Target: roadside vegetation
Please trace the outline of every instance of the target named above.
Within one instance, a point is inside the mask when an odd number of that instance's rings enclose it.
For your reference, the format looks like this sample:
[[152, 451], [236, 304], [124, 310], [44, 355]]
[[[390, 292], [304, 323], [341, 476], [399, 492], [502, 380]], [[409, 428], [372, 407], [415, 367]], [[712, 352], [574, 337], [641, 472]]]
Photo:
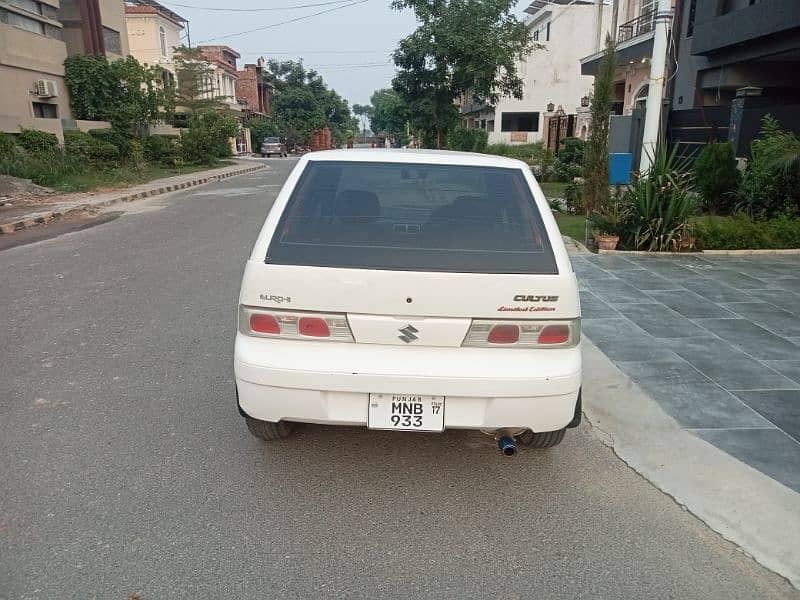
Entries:
[[[96, 189], [129, 186], [159, 178], [208, 168], [231, 155], [230, 139], [238, 133], [239, 125], [235, 118], [226, 112], [218, 100], [192, 101], [192, 95], [198, 98], [204, 94], [201, 86], [181, 90], [180, 100], [184, 117], [182, 135], [150, 135], [150, 126], [172, 120], [179, 95], [176, 88], [165, 83], [164, 72], [160, 67], [146, 67], [130, 56], [110, 63], [103, 57], [76, 55], [65, 60], [65, 80], [70, 94], [71, 108], [76, 120], [107, 121], [111, 128], [65, 131], [63, 145], [52, 133], [23, 129], [17, 134], [0, 134], [0, 173], [24, 179], [61, 191], [86, 191]], [[195, 75], [200, 79], [205, 74], [199, 70]]]
[[[636, 174], [630, 186], [612, 195], [604, 205], [587, 214], [595, 236], [607, 235], [619, 238], [619, 248], [627, 250], [674, 251], [712, 249], [777, 249], [800, 248], [800, 144], [793, 133], [784, 131], [772, 117], [768, 115], [764, 118], [759, 136], [752, 144], [750, 161], [742, 172], [737, 169], [733, 149], [728, 142], [710, 142], [695, 158], [681, 158], [664, 146], [657, 151], [652, 168], [645, 174]], [[566, 205], [579, 213], [582, 196]], [[571, 195], [569, 185], [564, 195]]]

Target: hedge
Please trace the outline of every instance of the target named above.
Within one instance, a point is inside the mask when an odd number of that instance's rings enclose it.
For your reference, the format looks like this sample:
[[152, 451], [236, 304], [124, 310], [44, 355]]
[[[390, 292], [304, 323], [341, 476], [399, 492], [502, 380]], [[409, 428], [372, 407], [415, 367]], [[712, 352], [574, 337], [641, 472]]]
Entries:
[[768, 249], [800, 249], [800, 218], [792, 218], [784, 216], [768, 220], [755, 220], [743, 215], [737, 215], [732, 217], [723, 219], [705, 218], [698, 219], [694, 224], [694, 228], [697, 244], [700, 249], [713, 250]]

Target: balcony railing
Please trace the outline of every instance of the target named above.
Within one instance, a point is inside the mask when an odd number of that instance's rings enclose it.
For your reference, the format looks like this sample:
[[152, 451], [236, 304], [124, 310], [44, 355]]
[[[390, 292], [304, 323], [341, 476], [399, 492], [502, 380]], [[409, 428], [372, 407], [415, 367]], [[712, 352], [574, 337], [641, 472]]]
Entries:
[[630, 21], [623, 24], [618, 27], [618, 32], [617, 43], [623, 42], [643, 34], [653, 31], [655, 18], [655, 11], [651, 10]]

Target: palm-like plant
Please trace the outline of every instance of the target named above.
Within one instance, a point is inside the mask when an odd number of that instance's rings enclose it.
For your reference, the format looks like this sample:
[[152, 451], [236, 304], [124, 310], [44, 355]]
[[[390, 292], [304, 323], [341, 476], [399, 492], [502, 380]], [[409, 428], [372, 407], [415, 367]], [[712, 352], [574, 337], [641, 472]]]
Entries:
[[689, 218], [696, 212], [696, 205], [692, 190], [692, 182], [688, 161], [677, 158], [677, 145], [670, 153], [663, 144], [656, 152], [650, 169], [639, 177], [626, 192], [625, 196], [629, 209], [626, 245], [650, 251], [667, 251], [674, 247], [678, 240], [685, 238], [691, 229]]
[[769, 165], [787, 174], [792, 173], [800, 174], [800, 141], [794, 133], [782, 131], [775, 135], [772, 146], [774, 149], [770, 158]]

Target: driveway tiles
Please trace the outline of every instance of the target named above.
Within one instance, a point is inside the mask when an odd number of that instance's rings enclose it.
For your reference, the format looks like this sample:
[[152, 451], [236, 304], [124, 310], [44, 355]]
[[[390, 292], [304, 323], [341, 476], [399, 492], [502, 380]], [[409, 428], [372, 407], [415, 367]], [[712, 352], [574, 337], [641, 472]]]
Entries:
[[779, 430], [761, 429], [707, 429], [703, 430], [692, 430], [695, 434], [792, 489], [800, 492], [800, 463], [797, 459], [798, 442]]
[[703, 327], [751, 356], [759, 359], [774, 360], [790, 360], [798, 356], [798, 346], [784, 338], [780, 337], [745, 319], [725, 318], [723, 319], [702, 319], [695, 321]]
[[800, 276], [800, 256], [714, 256], [580, 255], [572, 258], [581, 287], [584, 333], [630, 377], [686, 429], [800, 493]]
[[773, 304], [765, 302], [753, 302], [749, 303], [739, 303], [724, 305], [730, 310], [780, 335], [788, 337], [800, 336], [800, 319], [794, 314], [777, 307]]
[[723, 308], [718, 304], [696, 293], [683, 289], [669, 292], [659, 291], [651, 291], [650, 295], [668, 307], [685, 317], [692, 318], [731, 318], [737, 315]]

